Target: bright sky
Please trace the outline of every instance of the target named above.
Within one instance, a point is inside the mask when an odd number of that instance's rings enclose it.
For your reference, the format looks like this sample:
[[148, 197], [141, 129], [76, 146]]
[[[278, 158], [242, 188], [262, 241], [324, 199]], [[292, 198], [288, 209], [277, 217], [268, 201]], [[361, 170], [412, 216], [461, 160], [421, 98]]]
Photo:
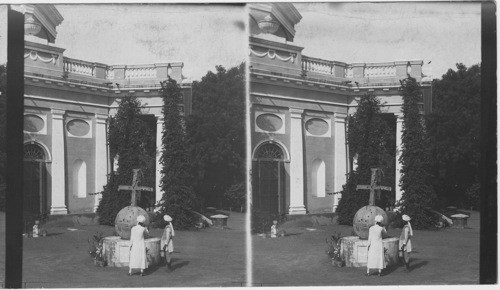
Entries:
[[[432, 73], [435, 78], [439, 78], [450, 68], [456, 69], [456, 63], [462, 62], [468, 67], [481, 62], [481, 3], [413, 3], [408, 3], [300, 3], [294, 4], [303, 17], [296, 27], [296, 33], [293, 44], [304, 47], [303, 53], [308, 56], [351, 63], [360, 62], [386, 62], [400, 60], [424, 60], [424, 73]], [[431, 61], [430, 65], [426, 64]]]
[[246, 19], [245, 6], [212, 5], [133, 5], [108, 4], [104, 5], [55, 5], [65, 20], [57, 27], [58, 35], [54, 45], [67, 49], [63, 54], [67, 57], [108, 64], [148, 64], [161, 62], [184, 61], [183, 75], [194, 80], [199, 80], [210, 70], [214, 71], [216, 65], [222, 65], [227, 68], [238, 65], [246, 59], [247, 40], [244, 27]]

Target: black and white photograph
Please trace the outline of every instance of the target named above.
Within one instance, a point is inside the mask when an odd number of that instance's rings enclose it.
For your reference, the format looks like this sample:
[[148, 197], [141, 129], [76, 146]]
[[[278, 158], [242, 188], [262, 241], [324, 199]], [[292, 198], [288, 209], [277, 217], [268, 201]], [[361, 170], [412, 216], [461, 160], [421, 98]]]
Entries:
[[98, 288], [341, 287], [372, 286], [379, 287], [464, 286], [498, 283], [497, 234], [497, 145], [496, 8], [493, 2], [470, 1], [250, 2], [214, 2], [140, 3], [136, 2], [46, 3], [0, 3], [0, 288]]
[[251, 174], [253, 284], [265, 286], [305, 286], [475, 284], [479, 283], [480, 205], [479, 176], [481, 96], [481, 3], [435, 3], [410, 2], [400, 3], [249, 3], [249, 67]]
[[129, 4], [75, 5], [25, 4], [9, 7], [24, 15], [24, 105], [23, 142], [23, 207], [22, 288], [123, 287], [239, 286], [246, 281], [245, 236], [246, 193], [245, 188], [245, 75], [246, 45], [244, 5], [151, 5]]

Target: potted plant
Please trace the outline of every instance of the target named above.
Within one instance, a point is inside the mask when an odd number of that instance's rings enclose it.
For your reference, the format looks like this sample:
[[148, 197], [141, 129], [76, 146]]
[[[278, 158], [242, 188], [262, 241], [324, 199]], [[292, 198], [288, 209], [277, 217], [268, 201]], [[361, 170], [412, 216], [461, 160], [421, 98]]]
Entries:
[[344, 258], [342, 254], [341, 247], [341, 234], [339, 233], [334, 233], [330, 238], [326, 240], [327, 246], [327, 251], [326, 251], [331, 260], [333, 265], [340, 267], [344, 266]]
[[89, 244], [89, 253], [92, 258], [93, 258], [94, 262], [94, 264], [102, 267], [106, 266], [106, 263], [104, 255], [103, 246], [103, 234], [99, 232], [95, 233], [92, 238], [88, 240]]

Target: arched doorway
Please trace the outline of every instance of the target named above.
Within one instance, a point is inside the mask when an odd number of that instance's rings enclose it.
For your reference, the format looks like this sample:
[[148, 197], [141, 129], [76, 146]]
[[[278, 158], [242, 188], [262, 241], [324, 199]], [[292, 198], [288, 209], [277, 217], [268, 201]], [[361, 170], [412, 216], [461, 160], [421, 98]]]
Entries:
[[45, 162], [46, 160], [43, 148], [36, 144], [32, 143], [24, 145], [24, 171], [23, 178], [24, 184], [23, 189], [24, 193], [23, 197], [23, 208], [25, 220], [30, 220], [33, 218], [39, 218], [48, 213], [47, 194], [46, 190], [47, 178], [46, 166]]
[[283, 151], [278, 145], [271, 143], [265, 143], [259, 147], [254, 155], [253, 170], [253, 191], [252, 202], [254, 207], [262, 212], [265, 212], [273, 214], [284, 214], [286, 211], [285, 183], [286, 177], [286, 172], [284, 166], [284, 155]]

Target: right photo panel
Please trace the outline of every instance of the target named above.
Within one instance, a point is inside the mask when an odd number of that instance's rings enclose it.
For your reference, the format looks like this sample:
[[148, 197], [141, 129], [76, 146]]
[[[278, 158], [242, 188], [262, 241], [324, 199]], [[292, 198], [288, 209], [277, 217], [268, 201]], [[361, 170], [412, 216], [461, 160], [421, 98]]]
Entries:
[[257, 286], [310, 286], [456, 284], [479, 284], [480, 200], [479, 172], [481, 117], [481, 3], [432, 3], [409, 2], [397, 3], [249, 3], [249, 128], [250, 176], [252, 285]]

